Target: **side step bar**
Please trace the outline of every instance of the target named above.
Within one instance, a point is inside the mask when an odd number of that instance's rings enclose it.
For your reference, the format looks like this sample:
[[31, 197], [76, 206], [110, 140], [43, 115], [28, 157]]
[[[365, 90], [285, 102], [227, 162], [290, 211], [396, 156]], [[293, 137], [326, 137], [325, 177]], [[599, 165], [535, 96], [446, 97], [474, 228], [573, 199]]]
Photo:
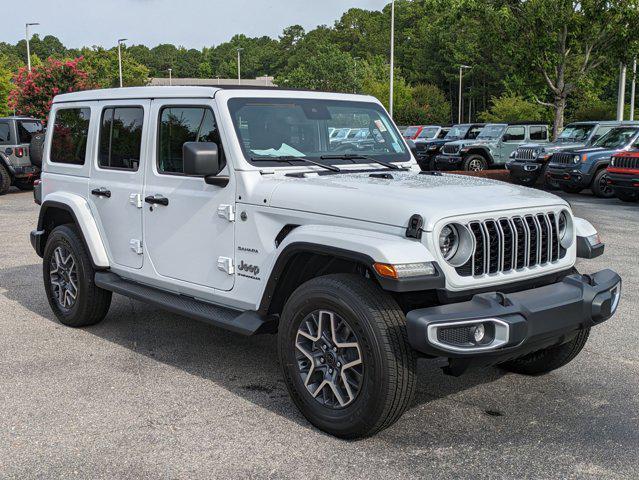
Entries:
[[252, 335], [260, 333], [270, 333], [275, 331], [275, 322], [253, 311], [242, 312], [198, 300], [191, 297], [173, 293], [124, 279], [113, 272], [96, 272], [95, 277], [95, 284], [99, 287], [161, 308], [175, 313], [244, 335]]

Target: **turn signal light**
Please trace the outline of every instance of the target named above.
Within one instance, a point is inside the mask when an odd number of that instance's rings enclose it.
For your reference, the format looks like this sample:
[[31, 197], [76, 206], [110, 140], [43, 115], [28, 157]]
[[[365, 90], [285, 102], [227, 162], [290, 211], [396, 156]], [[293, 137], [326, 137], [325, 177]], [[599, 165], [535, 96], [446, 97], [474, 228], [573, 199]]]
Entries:
[[376, 272], [382, 277], [395, 279], [431, 275], [436, 275], [436, 270], [432, 263], [428, 262], [424, 262], [420, 263], [394, 264], [375, 263], [373, 266]]

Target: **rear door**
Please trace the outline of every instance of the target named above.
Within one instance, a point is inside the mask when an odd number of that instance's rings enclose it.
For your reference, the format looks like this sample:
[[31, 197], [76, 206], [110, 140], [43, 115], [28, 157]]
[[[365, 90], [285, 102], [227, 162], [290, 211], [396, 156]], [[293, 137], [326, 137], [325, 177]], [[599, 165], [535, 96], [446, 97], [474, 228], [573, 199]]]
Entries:
[[150, 100], [132, 100], [113, 103], [100, 102], [100, 120], [97, 143], [97, 154], [92, 163], [93, 170], [89, 184], [89, 202], [111, 260], [117, 265], [137, 269], [141, 268], [143, 264], [142, 225], [142, 198], [144, 174], [144, 166], [148, 152], [147, 142], [141, 140], [147, 136]]

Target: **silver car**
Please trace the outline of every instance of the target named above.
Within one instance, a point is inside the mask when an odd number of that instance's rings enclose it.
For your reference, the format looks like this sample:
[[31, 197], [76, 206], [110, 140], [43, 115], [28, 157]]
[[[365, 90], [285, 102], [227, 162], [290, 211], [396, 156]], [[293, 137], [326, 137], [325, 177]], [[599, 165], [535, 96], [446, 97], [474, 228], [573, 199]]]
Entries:
[[21, 117], [0, 118], [0, 195], [7, 193], [10, 187], [14, 185], [22, 190], [29, 190], [33, 188], [33, 181], [39, 176], [40, 170], [39, 166], [32, 164], [31, 155], [31, 143], [34, 136], [43, 132], [43, 125], [41, 121], [31, 118]]

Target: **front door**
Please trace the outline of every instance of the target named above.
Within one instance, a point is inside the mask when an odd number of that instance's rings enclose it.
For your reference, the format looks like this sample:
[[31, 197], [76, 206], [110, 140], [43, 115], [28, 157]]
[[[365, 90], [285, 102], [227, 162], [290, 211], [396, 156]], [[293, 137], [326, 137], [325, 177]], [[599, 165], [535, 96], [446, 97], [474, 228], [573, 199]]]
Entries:
[[146, 142], [142, 142], [149, 127], [150, 100], [137, 101], [97, 102], [99, 123], [97, 145], [92, 164], [93, 170], [89, 184], [89, 204], [112, 262], [120, 266], [138, 269], [143, 265], [142, 222], [142, 194], [144, 175], [144, 168], [148, 155]]
[[[223, 290], [231, 290], [234, 283], [232, 259], [234, 255], [234, 226], [233, 219], [234, 199], [233, 176], [227, 186], [208, 185], [202, 177], [184, 175], [182, 149], [184, 142], [214, 142], [218, 144], [221, 162], [225, 160], [224, 149], [217, 126], [215, 111], [212, 106], [204, 101], [200, 104], [191, 100], [153, 100], [151, 111], [154, 127], [151, 143], [153, 151], [153, 161], [148, 164], [144, 195], [145, 200], [143, 217], [145, 250], [154, 268], [160, 277], [175, 279], [197, 285]], [[230, 173], [227, 165], [220, 175]]]
[[509, 126], [506, 130], [502, 138], [500, 149], [500, 159], [495, 158], [495, 164], [504, 164], [508, 159], [514, 150], [525, 141], [526, 135], [526, 130], [525, 126], [519, 125]]

